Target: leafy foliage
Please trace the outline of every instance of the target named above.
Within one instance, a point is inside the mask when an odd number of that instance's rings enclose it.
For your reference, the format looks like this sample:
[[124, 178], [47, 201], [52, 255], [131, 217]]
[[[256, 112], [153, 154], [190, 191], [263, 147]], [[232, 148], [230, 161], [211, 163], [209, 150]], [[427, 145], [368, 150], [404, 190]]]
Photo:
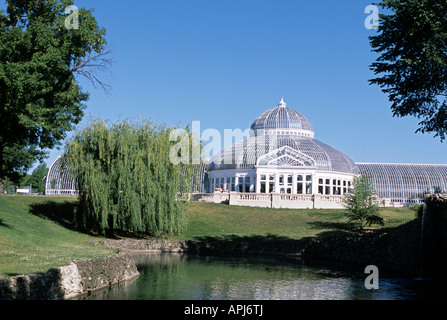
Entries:
[[393, 115], [398, 117], [413, 116], [421, 120], [417, 132], [426, 133], [433, 133], [443, 141], [447, 132], [447, 2], [431, 0], [383, 0], [379, 5], [386, 10], [394, 12], [390, 15], [381, 14], [381, 26], [378, 35], [370, 37], [370, 41], [373, 51], [381, 54], [377, 60], [370, 67], [380, 77], [370, 80], [370, 84], [378, 84], [388, 96], [392, 106]]
[[187, 220], [186, 214], [178, 200], [180, 195], [190, 191], [190, 182], [197, 174], [198, 167], [187, 163], [176, 165], [171, 162], [169, 155], [175, 142], [170, 140], [171, 128], [144, 121], [132, 124], [128, 121], [118, 122], [108, 127], [104, 121], [98, 120], [76, 135], [66, 146], [66, 158], [75, 177], [80, 195], [80, 206], [75, 217], [77, 227], [96, 231], [111, 236], [118, 231], [152, 235], [157, 237], [182, 232]]
[[37, 189], [38, 193], [43, 193], [45, 190], [45, 186], [44, 179], [48, 173], [48, 168], [45, 163], [41, 163], [36, 169], [34, 169], [31, 175], [26, 175], [21, 181], [21, 186], [32, 186], [33, 189]]
[[101, 55], [106, 45], [105, 30], [98, 27], [96, 20], [90, 10], [79, 9], [79, 29], [67, 29], [64, 22], [68, 15], [64, 13], [66, 7], [73, 4], [73, 0], [6, 0], [7, 10], [0, 10], [0, 177], [6, 176], [18, 182], [21, 173], [29, 170], [35, 161], [43, 161], [49, 150], [60, 144], [65, 137], [66, 132], [73, 130], [74, 125], [80, 122], [89, 95], [83, 91], [74, 77], [89, 68], [85, 61], [95, 55]]
[[369, 179], [365, 176], [361, 176], [360, 178], [356, 177], [354, 179], [353, 188], [343, 197], [343, 204], [346, 210], [345, 214], [350, 221], [358, 224], [361, 230], [367, 225], [369, 226], [375, 224], [384, 225], [384, 219], [378, 215], [379, 208], [376, 197]]

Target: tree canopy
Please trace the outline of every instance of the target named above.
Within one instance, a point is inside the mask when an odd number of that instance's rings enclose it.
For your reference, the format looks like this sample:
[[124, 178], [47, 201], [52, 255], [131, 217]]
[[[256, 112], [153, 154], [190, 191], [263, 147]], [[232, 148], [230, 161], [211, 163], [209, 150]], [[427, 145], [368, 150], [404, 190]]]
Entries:
[[[170, 152], [178, 143], [172, 140], [172, 128], [165, 126], [159, 126], [151, 122], [145, 121], [134, 123], [127, 121], [117, 122], [111, 125], [99, 119], [73, 137], [66, 146], [66, 159], [76, 181], [79, 194], [80, 206], [76, 212], [75, 223], [78, 228], [87, 231], [93, 231], [111, 236], [118, 232], [144, 234], [159, 237], [163, 235], [179, 233], [186, 225], [186, 214], [181, 204], [182, 195], [191, 191], [192, 181], [198, 177], [199, 166], [192, 164], [190, 150], [183, 150], [188, 158], [184, 163], [174, 164]], [[187, 145], [188, 149], [192, 148], [192, 142]]]
[[413, 116], [420, 120], [419, 127], [416, 132], [427, 133], [432, 133], [442, 141], [446, 139], [447, 127], [447, 2], [432, 0], [385, 0], [377, 4], [387, 12], [392, 12], [392, 14], [380, 14], [381, 21], [378, 35], [370, 37], [370, 43], [374, 51], [381, 54], [374, 63], [370, 67], [378, 77], [370, 80], [371, 84], [379, 85], [388, 96], [394, 116], [398, 117]]
[[103, 66], [107, 60], [103, 56], [106, 46], [105, 29], [99, 27], [90, 10], [81, 9], [77, 12], [79, 19], [79, 28], [67, 28], [65, 22], [69, 15], [64, 11], [68, 6], [73, 5], [73, 0], [6, 0], [6, 10], [0, 10], [0, 177], [6, 177], [18, 181], [21, 173], [29, 170], [36, 161], [43, 161], [50, 150], [57, 146], [82, 118], [89, 95], [82, 90], [76, 79], [76, 75], [89, 75], [96, 62], [96, 66]]

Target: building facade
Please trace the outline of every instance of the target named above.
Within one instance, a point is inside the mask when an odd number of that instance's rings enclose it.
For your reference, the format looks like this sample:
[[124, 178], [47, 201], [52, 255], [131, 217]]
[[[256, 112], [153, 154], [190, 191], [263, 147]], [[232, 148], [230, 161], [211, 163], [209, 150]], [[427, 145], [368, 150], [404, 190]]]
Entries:
[[[354, 177], [362, 175], [368, 176], [382, 204], [386, 206], [400, 206], [423, 202], [426, 193], [445, 192], [447, 188], [447, 165], [430, 165], [356, 163], [343, 153], [315, 138], [315, 133], [311, 124], [303, 115], [292, 109], [282, 99], [278, 106], [263, 113], [252, 124], [250, 138], [235, 144], [221, 152], [211, 159], [208, 176], [208, 192], [240, 193], [245, 196], [233, 195], [239, 205], [244, 205], [242, 200], [261, 203], [262, 195], [271, 195], [269, 204], [273, 207], [303, 207], [302, 202], [307, 202], [306, 207], [341, 207], [341, 197], [347, 193], [353, 182]], [[282, 200], [282, 204], [274, 203], [274, 198]], [[254, 196], [246, 194], [255, 194], [261, 197]], [[268, 200], [264, 205], [269, 206]]]
[[[219, 203], [223, 202], [235, 205], [281, 208], [342, 208], [342, 198], [352, 186], [354, 178], [363, 175], [368, 176], [383, 206], [402, 206], [423, 202], [425, 194], [447, 192], [447, 165], [399, 164], [356, 163], [342, 152], [316, 139], [312, 125], [302, 114], [291, 108], [281, 99], [277, 106], [264, 112], [252, 122], [249, 138], [234, 144], [215, 155], [209, 162], [206, 169], [202, 165], [200, 177], [200, 186], [195, 186], [194, 190], [200, 190], [195, 196], [196, 200], [210, 201]], [[61, 157], [50, 168], [47, 179], [47, 195], [76, 195], [75, 185]]]
[[237, 143], [224, 150], [211, 159], [209, 169], [209, 192], [222, 189], [223, 192], [251, 193], [262, 195], [271, 194], [283, 195], [281, 199], [295, 199], [297, 203], [314, 195], [327, 196], [343, 196], [352, 185], [354, 177], [358, 175], [358, 170], [355, 164], [348, 156], [328, 145], [315, 139], [315, 133], [311, 124], [302, 114], [288, 107], [282, 98], [278, 106], [265, 112], [255, 119], [251, 127], [251, 136], [247, 139]]

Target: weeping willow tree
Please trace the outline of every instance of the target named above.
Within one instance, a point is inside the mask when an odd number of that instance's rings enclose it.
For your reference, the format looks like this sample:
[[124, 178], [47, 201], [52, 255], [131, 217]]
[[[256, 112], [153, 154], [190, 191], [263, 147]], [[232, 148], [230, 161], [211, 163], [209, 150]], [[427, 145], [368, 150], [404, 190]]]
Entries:
[[[183, 162], [173, 163], [171, 153], [178, 143], [170, 138], [174, 129], [166, 126], [159, 126], [151, 122], [145, 121], [134, 123], [127, 121], [118, 122], [109, 126], [103, 120], [96, 120], [87, 128], [79, 132], [67, 143], [65, 151], [68, 164], [76, 180], [80, 203], [75, 215], [75, 224], [79, 229], [94, 230], [101, 234], [112, 236], [119, 232], [151, 235], [157, 237], [181, 232], [187, 224], [187, 214], [179, 200], [184, 200], [187, 193], [191, 191], [191, 181], [198, 176], [198, 166], [190, 163], [192, 143], [187, 144], [187, 150], [177, 150], [187, 154], [182, 158]], [[186, 132], [189, 138], [190, 132], [187, 128]]]

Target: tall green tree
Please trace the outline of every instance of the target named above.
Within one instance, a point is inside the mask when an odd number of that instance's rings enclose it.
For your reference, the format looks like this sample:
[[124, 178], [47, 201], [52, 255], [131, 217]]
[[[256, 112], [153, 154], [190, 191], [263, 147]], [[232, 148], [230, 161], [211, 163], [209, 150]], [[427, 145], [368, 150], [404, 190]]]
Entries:
[[105, 55], [107, 53], [105, 35], [106, 31], [98, 25], [90, 10], [80, 9], [76, 12], [78, 19], [78, 28], [67, 26], [66, 21], [71, 16], [65, 12], [66, 8], [73, 4], [73, 0], [6, 0], [6, 10], [0, 10], [0, 177], [6, 177], [18, 181], [21, 173], [29, 170], [36, 161], [42, 161], [47, 155], [49, 150], [57, 146], [82, 118], [89, 95], [83, 91], [77, 81], [77, 75], [83, 75], [94, 80], [93, 74], [99, 69], [107, 68], [110, 61]]
[[[182, 193], [189, 192], [191, 180], [198, 175], [199, 166], [193, 165], [191, 161], [175, 164], [171, 161], [170, 152], [179, 143], [171, 139], [172, 128], [145, 121], [134, 123], [127, 121], [118, 122], [110, 125], [98, 119], [85, 129], [77, 133], [67, 144], [65, 157], [75, 179], [79, 193], [80, 206], [76, 212], [75, 225], [79, 228], [88, 231], [96, 231], [111, 237], [117, 232], [127, 232], [150, 235], [158, 237], [181, 232], [186, 225], [187, 215], [180, 201]], [[187, 151], [188, 159], [192, 159]]]
[[32, 188], [37, 190], [37, 192], [41, 193], [45, 191], [45, 184], [44, 179], [48, 173], [48, 168], [45, 163], [43, 163], [34, 169], [31, 175], [27, 175], [23, 178], [21, 182], [21, 186], [32, 186]]
[[345, 208], [345, 214], [351, 223], [357, 224], [360, 229], [364, 229], [365, 226], [369, 226], [374, 224], [383, 225], [385, 220], [379, 215], [379, 207], [377, 203], [377, 199], [373, 189], [373, 187], [367, 176], [362, 175], [362, 176], [354, 178], [353, 186], [343, 198], [343, 204]]
[[421, 120], [417, 132], [426, 133], [432, 133], [442, 141], [446, 139], [447, 126], [447, 1], [427, 0], [385, 0], [377, 4], [382, 7], [380, 26], [378, 35], [370, 37], [370, 43], [374, 51], [380, 54], [376, 61], [370, 67], [378, 77], [370, 80], [371, 84], [379, 85], [388, 96], [394, 116], [399, 117], [412, 116]]

